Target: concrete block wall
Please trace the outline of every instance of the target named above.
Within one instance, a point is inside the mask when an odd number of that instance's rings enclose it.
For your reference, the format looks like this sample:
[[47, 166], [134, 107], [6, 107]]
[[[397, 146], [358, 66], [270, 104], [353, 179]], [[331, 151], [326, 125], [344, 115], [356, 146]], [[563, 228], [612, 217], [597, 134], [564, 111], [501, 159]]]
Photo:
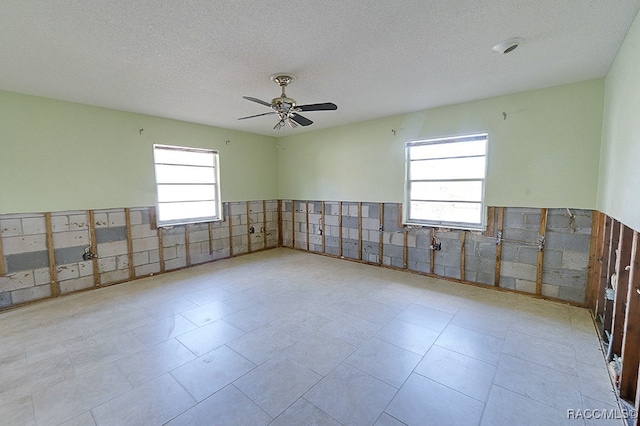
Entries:
[[[489, 227], [491, 234], [481, 231], [465, 231], [453, 229], [401, 226], [402, 206], [396, 203], [363, 203], [360, 215], [357, 202], [334, 202], [324, 202], [325, 243], [324, 254], [375, 264], [490, 286], [495, 286], [498, 222], [495, 214]], [[549, 209], [545, 243], [543, 253], [542, 296], [578, 303], [584, 303], [588, 266], [592, 211], [586, 210]], [[542, 209], [506, 207], [504, 211], [502, 231], [499, 286], [507, 289], [536, 294], [538, 249]], [[295, 229], [295, 248], [306, 250], [307, 222], [306, 209], [309, 205], [309, 251], [320, 252], [322, 248], [318, 224], [322, 223], [322, 203], [317, 201], [284, 200], [283, 229]], [[285, 232], [283, 245], [292, 247], [289, 233]], [[442, 249], [431, 252], [432, 236]], [[380, 258], [380, 235], [382, 235], [382, 258]], [[293, 222], [291, 211], [289, 206], [295, 209]], [[462, 253], [464, 233], [464, 258]], [[342, 222], [341, 233], [339, 225], [340, 218]], [[380, 228], [382, 214], [382, 233]]]
[[[94, 223], [90, 224], [90, 211], [55, 212], [50, 214], [51, 236], [55, 274], [54, 278], [50, 267], [46, 215], [40, 213], [8, 215], [0, 215], [0, 266], [0, 309], [54, 296], [54, 289], [59, 289], [59, 295], [98, 286], [103, 286], [245, 253], [278, 247], [278, 202], [274, 200], [224, 203], [224, 221], [176, 226], [162, 229], [162, 237], [152, 221], [151, 208], [129, 208], [129, 229], [127, 229], [126, 209], [93, 210]], [[83, 260], [83, 254], [91, 249], [91, 224], [95, 233], [96, 269], [93, 260]], [[233, 247], [229, 244], [232, 231]], [[254, 233], [248, 232], [253, 225]]]

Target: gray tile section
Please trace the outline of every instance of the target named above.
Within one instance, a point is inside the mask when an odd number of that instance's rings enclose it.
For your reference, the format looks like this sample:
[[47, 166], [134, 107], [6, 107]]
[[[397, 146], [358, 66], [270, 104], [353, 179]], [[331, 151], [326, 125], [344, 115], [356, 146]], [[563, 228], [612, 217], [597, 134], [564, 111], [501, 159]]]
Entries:
[[48, 251], [44, 251], [30, 252], [31, 253], [14, 254], [5, 256], [7, 272], [11, 273], [19, 271], [23, 271], [48, 267], [49, 264]]
[[82, 255], [84, 254], [86, 246], [78, 246], [74, 247], [62, 248], [54, 250], [55, 256], [55, 261], [57, 265], [61, 265], [80, 262], [83, 261]]
[[97, 228], [95, 232], [96, 232], [96, 240], [97, 244], [126, 240], [127, 236], [126, 227], [122, 226], [120, 227], [115, 227]]

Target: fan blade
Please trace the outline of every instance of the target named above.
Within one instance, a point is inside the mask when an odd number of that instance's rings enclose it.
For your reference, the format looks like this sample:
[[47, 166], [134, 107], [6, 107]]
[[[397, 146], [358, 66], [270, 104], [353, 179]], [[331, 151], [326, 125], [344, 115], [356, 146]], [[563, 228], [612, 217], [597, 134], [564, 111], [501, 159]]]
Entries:
[[290, 118], [295, 122], [302, 126], [308, 126], [312, 124], [313, 122], [305, 117], [302, 116], [294, 113], [295, 114], [292, 114]]
[[271, 103], [269, 103], [253, 97], [243, 96], [244, 99], [254, 102], [264, 105], [268, 107], [271, 107]]
[[238, 118], [238, 120], [242, 120], [246, 119], [251, 118], [268, 115], [276, 114], [276, 112], [274, 111], [270, 112], [255, 115]]
[[301, 112], [310, 111], [336, 110], [337, 108], [336, 104], [330, 103], [319, 103], [317, 104], [313, 104], [301, 105], [296, 107], [296, 110]]

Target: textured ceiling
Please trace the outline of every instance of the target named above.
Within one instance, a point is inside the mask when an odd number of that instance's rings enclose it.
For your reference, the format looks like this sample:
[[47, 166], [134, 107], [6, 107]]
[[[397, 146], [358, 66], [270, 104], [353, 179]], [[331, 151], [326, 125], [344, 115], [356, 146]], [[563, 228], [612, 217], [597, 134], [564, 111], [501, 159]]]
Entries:
[[[312, 112], [303, 114], [316, 123], [308, 128], [287, 129], [287, 134], [335, 126], [440, 106], [601, 77], [607, 72], [640, 6], [640, 0], [503, 0], [305, 1], [287, 2], [248, 0], [194, 0], [178, 1], [144, 0], [1, 0], [0, 5], [0, 89], [275, 136], [273, 115], [238, 122], [237, 117], [268, 112], [267, 107], [241, 99], [248, 95], [268, 101], [279, 94], [279, 88], [268, 79], [273, 73], [286, 72], [297, 76], [286, 92], [300, 104], [332, 101], [338, 105], [338, 111]], [[502, 40], [517, 36], [526, 41], [508, 56], [492, 52], [491, 47]]]

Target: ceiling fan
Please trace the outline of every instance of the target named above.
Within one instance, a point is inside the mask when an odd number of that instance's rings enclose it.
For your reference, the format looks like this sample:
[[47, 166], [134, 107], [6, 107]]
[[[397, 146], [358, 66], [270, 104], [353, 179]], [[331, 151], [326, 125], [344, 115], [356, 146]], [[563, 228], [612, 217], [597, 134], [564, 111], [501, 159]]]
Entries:
[[337, 106], [332, 103], [322, 103], [302, 105], [297, 105], [294, 99], [287, 97], [285, 90], [286, 86], [296, 78], [289, 75], [274, 74], [270, 79], [282, 88], [282, 92], [280, 96], [272, 99], [270, 103], [253, 97], [243, 96], [244, 99], [264, 105], [273, 109], [273, 111], [265, 113], [238, 118], [240, 120], [262, 116], [277, 114], [279, 120], [274, 127], [274, 129], [279, 129], [284, 127], [287, 123], [293, 128], [299, 126], [310, 126], [313, 122], [305, 117], [298, 114], [300, 112], [336, 110]]

